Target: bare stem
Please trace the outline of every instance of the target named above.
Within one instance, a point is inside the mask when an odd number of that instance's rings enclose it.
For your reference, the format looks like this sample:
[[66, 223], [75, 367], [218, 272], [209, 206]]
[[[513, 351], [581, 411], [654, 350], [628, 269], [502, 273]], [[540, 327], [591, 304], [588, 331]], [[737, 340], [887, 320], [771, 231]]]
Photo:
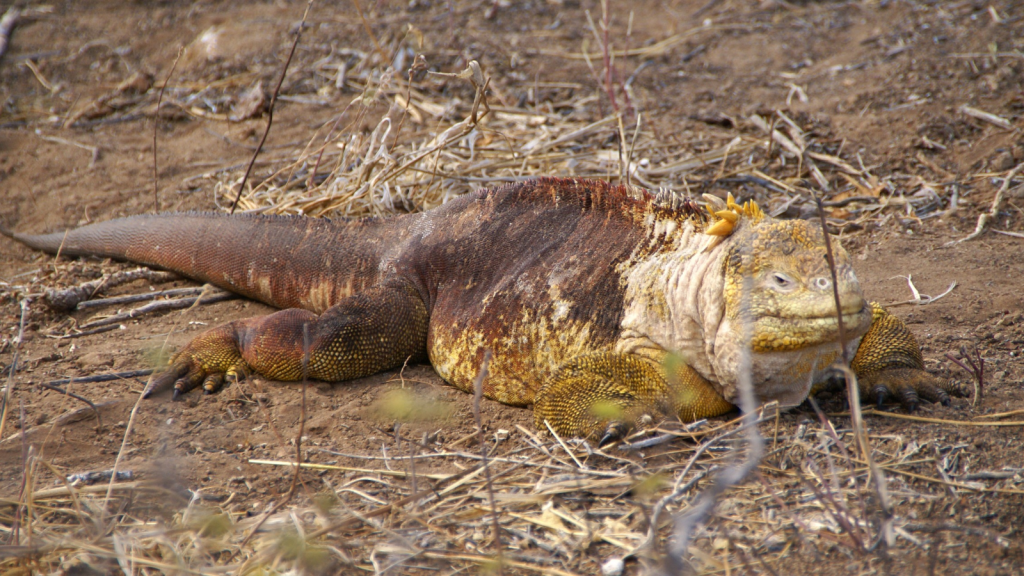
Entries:
[[[489, 468], [487, 449], [484, 436], [482, 418], [480, 408], [483, 392], [483, 383], [486, 378], [489, 363], [491, 359], [491, 350], [486, 350], [480, 370], [474, 384], [474, 391], [473, 412], [477, 427], [478, 437], [488, 494], [489, 502], [491, 508], [493, 525], [493, 543], [500, 557], [501, 551], [501, 530], [495, 500], [491, 474]], [[503, 573], [499, 562], [499, 574]]]
[[235, 198], [228, 213], [233, 214], [241, 197], [247, 181], [257, 158], [261, 151], [266, 141], [273, 122], [273, 113], [280, 90], [302, 34], [306, 19], [314, 0], [309, 0], [297, 30], [296, 35], [287, 59], [282, 69], [281, 74], [275, 87], [268, 109], [268, 121], [266, 127], [259, 144], [255, 150], [240, 184]]
[[830, 235], [827, 228], [821, 196], [814, 194], [823, 233], [827, 259], [831, 274], [838, 329], [838, 337], [842, 361], [841, 369], [845, 378], [851, 418], [858, 447], [868, 465], [871, 477], [874, 481], [879, 504], [883, 514], [882, 534], [887, 544], [891, 546], [894, 542], [893, 521], [893, 513], [887, 487], [887, 482], [883, 472], [876, 464], [871, 454], [870, 445], [860, 403], [860, 394], [856, 375], [850, 368], [846, 345], [846, 338], [838, 286], [838, 277]]
[[154, 213], [160, 212], [158, 194], [158, 157], [157, 153], [158, 137], [157, 139], [160, 115], [160, 109], [164, 93], [169, 82], [183, 53], [183, 47], [179, 47], [177, 55], [173, 62], [170, 70], [164, 80], [159, 91], [153, 122], [153, 187]]
[[9, 368], [8, 379], [7, 384], [4, 390], [2, 410], [0, 410], [0, 438], [3, 438], [3, 433], [8, 414], [14, 387], [14, 375], [16, 371], [19, 358], [20, 347], [24, 337], [25, 320], [28, 309], [28, 299], [23, 299], [20, 304], [21, 308], [21, 316], [19, 326], [19, 331], [11, 364]]

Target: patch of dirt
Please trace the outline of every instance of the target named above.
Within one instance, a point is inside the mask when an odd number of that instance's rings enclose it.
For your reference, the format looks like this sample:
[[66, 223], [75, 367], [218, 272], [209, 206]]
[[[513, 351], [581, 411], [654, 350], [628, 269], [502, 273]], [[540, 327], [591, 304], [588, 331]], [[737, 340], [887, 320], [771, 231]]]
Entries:
[[[929, 216], [892, 208], [843, 239], [868, 297], [887, 305], [912, 299], [906, 276], [925, 294], [939, 295], [955, 280], [957, 287], [934, 304], [893, 306], [920, 340], [928, 368], [971, 389], [971, 377], [945, 358], [965, 347], [985, 359], [984, 398], [974, 407], [969, 397], [920, 408], [918, 416], [953, 420], [1024, 409], [1024, 240], [994, 231], [1024, 232], [1024, 195], [1015, 183], [985, 233], [971, 241], [948, 245], [973, 231], [978, 214], [988, 210], [1003, 175], [1024, 160], [1024, 34], [1024, 7], [1015, 2], [817, 2], [646, 0], [610, 7], [614, 46], [641, 47], [695, 29], [662, 54], [647, 59], [620, 57], [619, 85], [630, 78], [629, 101], [664, 141], [708, 130], [707, 118], [727, 118], [727, 129], [752, 130], [741, 120], [756, 112], [783, 110], [848, 162], [897, 184], [894, 199], [928, 184], [942, 201]], [[255, 379], [207, 397], [194, 392], [178, 403], [161, 398], [140, 402], [125, 446], [121, 441], [145, 379], [62, 385], [98, 404], [103, 426], [85, 410], [74, 422], [60, 419], [85, 405], [37, 383], [147, 367], [209, 326], [270, 311], [265, 305], [236, 300], [127, 321], [114, 331], [72, 339], [50, 337], [93, 316], [91, 312], [58, 313], [34, 298], [24, 314], [24, 337], [16, 344], [24, 297], [45, 287], [73, 285], [130, 266], [102, 261], [58, 262], [0, 236], [0, 369], [13, 392], [0, 446], [0, 497], [16, 501], [23, 490], [23, 463], [29, 448], [61, 474], [110, 469], [120, 452], [119, 467], [172, 487], [230, 499], [224, 506], [239, 515], [261, 511], [290, 490], [291, 470], [249, 461], [292, 459], [305, 399], [304, 443], [309, 461], [349, 466], [354, 470], [302, 473], [301, 499], [385, 465], [337, 454], [384, 455], [395, 446], [396, 425], [375, 411], [394, 389], [408, 388], [446, 407], [440, 420], [406, 427], [404, 434], [444, 447], [473, 434], [472, 398], [446, 386], [428, 366], [414, 366], [343, 384], [299, 386]], [[153, 131], [156, 126], [160, 210], [216, 210], [211, 171], [247, 162], [265, 127], [265, 115], [230, 123], [208, 117], [227, 113], [254, 81], [274, 86], [305, 3], [208, 1], [191, 3], [95, 2], [60, 3], [21, 22], [0, 65], [0, 222], [23, 232], [43, 232], [154, 210]], [[852, 553], [845, 547], [795, 548], [772, 565], [774, 573], [1012, 574], [1024, 564], [1020, 518], [1024, 516], [1024, 433], [1020, 427], [972, 427], [868, 417], [872, 437], [958, 447], [958, 473], [1018, 471], [999, 484], [1013, 494], [938, 485], [905, 475], [889, 476], [898, 515], [938, 528], [903, 539], [885, 553]], [[477, 3], [412, 1], [363, 6], [377, 43], [407, 42], [438, 71], [457, 72], [477, 58], [491, 76], [496, 97], [508, 106], [551, 98], [561, 81], [586, 85], [595, 97], [575, 113], [600, 118], [613, 107], [585, 61], [563, 56], [596, 45], [584, 11], [600, 14], [600, 4], [576, 0]], [[297, 63], [284, 86], [256, 178], [267, 177], [275, 159], [297, 149], [360, 93], [351, 86], [335, 87], [333, 73], [301, 74]], [[354, 5], [315, 5], [296, 58], [306, 65], [345, 50], [375, 50]], [[141, 95], [160, 89], [181, 47], [185, 47], [170, 86], [194, 86], [195, 101], [162, 108], [159, 121]], [[484, 401], [483, 418], [490, 429], [534, 429], [531, 412]], [[814, 414], [803, 408], [782, 415], [779, 426], [792, 431]], [[909, 472], [933, 478], [943, 454], [931, 454]], [[564, 565], [580, 572], [595, 571], [602, 550]], [[1011, 130], [964, 113], [964, 105], [1004, 118]], [[118, 88], [138, 72], [149, 76], [140, 93]], [[104, 295], [146, 292], [151, 283], [138, 280]], [[420, 474], [453, 472], [452, 465], [423, 463]], [[46, 469], [35, 478], [37, 489], [60, 481]], [[700, 180], [697, 192], [730, 187]], [[195, 284], [175, 281], [153, 286], [158, 290]], [[16, 353], [19, 370], [7, 378]]]

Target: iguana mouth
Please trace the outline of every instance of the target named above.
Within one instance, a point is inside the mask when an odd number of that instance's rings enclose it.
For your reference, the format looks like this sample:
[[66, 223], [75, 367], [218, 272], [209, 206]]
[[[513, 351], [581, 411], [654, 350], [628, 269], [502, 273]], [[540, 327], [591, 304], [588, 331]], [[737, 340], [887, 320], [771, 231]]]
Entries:
[[[812, 301], [805, 301], [799, 304], [793, 304], [783, 307], [779, 307], [774, 310], [768, 309], [755, 310], [755, 315], [760, 319], [774, 318], [782, 321], [835, 320], [837, 316], [833, 298], [830, 294], [827, 298], [817, 298]], [[842, 316], [844, 322], [853, 321], [864, 315], [871, 315], [869, 302], [860, 297], [849, 296], [840, 301], [845, 304]], [[860, 305], [855, 308], [847, 303], [860, 301]]]
[[[755, 321], [753, 347], [756, 352], [780, 351], [795, 350], [815, 345], [831, 342], [837, 342], [839, 338], [839, 323], [835, 314], [810, 316], [778, 316], [768, 315], [760, 317]], [[845, 339], [849, 340], [861, 336], [870, 325], [872, 317], [870, 308], [865, 304], [860, 311], [842, 314]]]
[[[837, 315], [833, 313], [831, 314], [819, 314], [803, 316], [791, 315], [781, 315], [771, 314], [763, 315], [762, 318], [772, 318], [783, 321], [801, 322], [802, 321], [822, 321], [837, 320]], [[866, 315], [870, 315], [870, 309], [866, 303], [863, 307], [855, 312], [847, 312], [842, 314], [843, 323], [856, 322]]]

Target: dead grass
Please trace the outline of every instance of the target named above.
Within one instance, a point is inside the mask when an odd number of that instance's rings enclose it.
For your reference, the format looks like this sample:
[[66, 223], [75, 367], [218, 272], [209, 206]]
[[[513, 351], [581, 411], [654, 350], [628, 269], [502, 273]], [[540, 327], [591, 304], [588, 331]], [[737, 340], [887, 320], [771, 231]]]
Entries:
[[[398, 433], [384, 456], [343, 454], [314, 448], [308, 460], [348, 460], [352, 466], [304, 461], [303, 470], [350, 472], [349, 480], [315, 496], [286, 506], [269, 516], [246, 517], [228, 510], [237, 493], [218, 503], [198, 492], [162, 487], [144, 480], [114, 483], [107, 501], [107, 485], [41, 487], [35, 479], [47, 464], [30, 452], [26, 455], [24, 488], [19, 498], [0, 501], [0, 524], [8, 539], [0, 565], [6, 575], [32, 569], [47, 573], [82, 563], [134, 573], [160, 572], [195, 573], [331, 573], [357, 567], [382, 573], [397, 565], [403, 573], [416, 572], [416, 567], [465, 566], [516, 573], [586, 574], [613, 558], [640, 563], [648, 572], [658, 569], [671, 542], [671, 518], [696, 503], [705, 484], [738, 455], [733, 438], [740, 428], [735, 421], [683, 431], [672, 423], [634, 435], [630, 443], [667, 434], [673, 441], [635, 451], [627, 444], [600, 452], [583, 441], [543, 439], [525, 428], [509, 431], [489, 427], [483, 448], [489, 455], [485, 468], [482, 454], [448, 445], [426, 444]], [[699, 573], [769, 567], [796, 547], [813, 555], [839, 547], [854, 555], [867, 555], [880, 545], [882, 521], [865, 461], [851, 456], [852, 430], [834, 429], [829, 422], [800, 425], [793, 431], [778, 430], [771, 412], [759, 412], [760, 432], [766, 439], [766, 452], [753, 481], [734, 486], [717, 500], [717, 511], [696, 532], [685, 561]], [[876, 463], [889, 476], [891, 493], [902, 501], [929, 502], [942, 496], [910, 489], [900, 478], [923, 480], [951, 491], [1022, 491], [999, 488], [1013, 478], [999, 474], [980, 480], [955, 480], [959, 448], [936, 441], [920, 444], [896, 435], [870, 438]], [[920, 545], [912, 533], [930, 527], [899, 516], [892, 523], [895, 536]], [[488, 486], [493, 492], [502, 535], [495, 542]], [[922, 463], [932, 463], [946, 479], [914, 473]], [[294, 461], [252, 461], [254, 465], [295, 468]], [[1004, 537], [983, 531], [986, 538], [1003, 547], [1011, 545]], [[652, 507], [659, 509], [658, 526], [650, 526]], [[442, 465], [459, 473], [431, 473]]]
[[[670, 520], [693, 505], [711, 477], [743, 455], [738, 422], [709, 424], [685, 430], [673, 422], [635, 435], [624, 445], [599, 451], [585, 442], [540, 437], [528, 429], [504, 430], [484, 422], [478, 452], [462, 446], [472, 438], [442, 444], [419, 441], [398, 428], [387, 455], [341, 454], [311, 447], [301, 468], [358, 473], [327, 491], [251, 518], [230, 510], [237, 493], [220, 502], [196, 492], [169, 489], [144, 480], [103, 485], [42, 487], [36, 479], [49, 465], [26, 447], [23, 486], [18, 497], [0, 501], [1, 571], [7, 574], [65, 571], [80, 563], [131, 574], [168, 573], [199, 574], [333, 573], [354, 569], [377, 573], [428, 573], [442, 566], [489, 572], [564, 574], [597, 573], [606, 562], [622, 559], [658, 571], [672, 542]], [[409, 57], [407, 71], [382, 68], [374, 56], [382, 49], [343, 52], [297, 65], [299, 75], [334, 73], [337, 87], [358, 92], [345, 109], [318, 128], [303, 147], [267, 154], [262, 160], [273, 172], [248, 182], [238, 206], [243, 211], [354, 218], [427, 210], [477, 188], [546, 175], [598, 178], [699, 195], [728, 188], [743, 200], [756, 199], [771, 215], [799, 215], [813, 207], [812, 189], [825, 196], [829, 228], [844, 235], [897, 221], [908, 228], [956, 206], [951, 184], [898, 175], [880, 176], [809, 119], [792, 118], [782, 111], [722, 120], [698, 132], [659, 134], [645, 124], [645, 112], [594, 117], [592, 102], [617, 90], [610, 77], [611, 56], [626, 58], [680, 41], [685, 34], [648, 47], [617, 51], [598, 36], [604, 55], [603, 87], [567, 83], [548, 92], [562, 98], [518, 106], [503, 104], [498, 84], [475, 63], [449, 74], [426, 73], [427, 63]], [[855, 434], [824, 420], [781, 430], [777, 414], [759, 413], [765, 452], [753, 480], [732, 487], [717, 499], [717, 512], [696, 529], [684, 560], [697, 572], [727, 574], [741, 567], [767, 571], [796, 547], [820, 556], [837, 547], [852, 558], [873, 553], [894, 537], [922, 547], [913, 532], [934, 529], [882, 513], [866, 462], [854, 456]], [[913, 478], [949, 491], [1012, 491], [1012, 475], [968, 480], [955, 460], [963, 448], [936, 440], [922, 443], [893, 435], [868, 437], [872, 456], [889, 481], [889, 492], [903, 503], [931, 502], [942, 495], [910, 488], [901, 478]], [[245, 166], [217, 167], [186, 182], [208, 182], [219, 206], [230, 206]], [[202, 119], [211, 115], [191, 97], [232, 83], [167, 89], [168, 106]], [[253, 461], [258, 466], [295, 468], [294, 461]], [[1009, 547], [1004, 538], [981, 530], [984, 538]], [[920, 474], [922, 464], [938, 470], [939, 477]], [[557, 56], [602, 60], [585, 52]], [[139, 102], [125, 114], [143, 110], [148, 102]], [[457, 473], [428, 472], [440, 465]], [[1016, 169], [1003, 179], [1007, 188]]]

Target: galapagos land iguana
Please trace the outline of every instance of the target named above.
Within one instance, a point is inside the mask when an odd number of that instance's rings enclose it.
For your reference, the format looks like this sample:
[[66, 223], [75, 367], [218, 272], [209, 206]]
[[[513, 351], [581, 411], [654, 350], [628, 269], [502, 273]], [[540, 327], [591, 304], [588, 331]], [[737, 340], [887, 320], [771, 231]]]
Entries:
[[[226, 380], [256, 373], [271, 379], [293, 381], [303, 377], [304, 342], [309, 342], [308, 378], [342, 382], [426, 359], [449, 384], [470, 393], [486, 350], [493, 352], [483, 396], [513, 406], [533, 405], [538, 428], [546, 422], [563, 435], [618, 437], [642, 416], [674, 415], [686, 421], [727, 413], [738, 402], [737, 371], [745, 340], [751, 348], [752, 381], [757, 401], [798, 405], [840, 355], [835, 301], [821, 226], [801, 220], [781, 221], [765, 216], [757, 206], [710, 199], [707, 209], [673, 195], [588, 180], [547, 178], [471, 192], [428, 212], [349, 221], [302, 217], [185, 213], [132, 216], [47, 235], [4, 233], [33, 248], [62, 255], [111, 257], [170, 270], [282, 309], [274, 314], [229, 322], [198, 335], [172, 358], [169, 368], [150, 383], [150, 390], [174, 386], [175, 397], [198, 386], [212, 393]], [[952, 385], [924, 371], [918, 344], [901, 321], [864, 299], [846, 251], [836, 246], [835, 261], [848, 349], [863, 397], [880, 402], [892, 396], [912, 408], [920, 398], [948, 403]], [[670, 352], [677, 352], [685, 363], [663, 361]], [[743, 306], [753, 329], [744, 332]]]

